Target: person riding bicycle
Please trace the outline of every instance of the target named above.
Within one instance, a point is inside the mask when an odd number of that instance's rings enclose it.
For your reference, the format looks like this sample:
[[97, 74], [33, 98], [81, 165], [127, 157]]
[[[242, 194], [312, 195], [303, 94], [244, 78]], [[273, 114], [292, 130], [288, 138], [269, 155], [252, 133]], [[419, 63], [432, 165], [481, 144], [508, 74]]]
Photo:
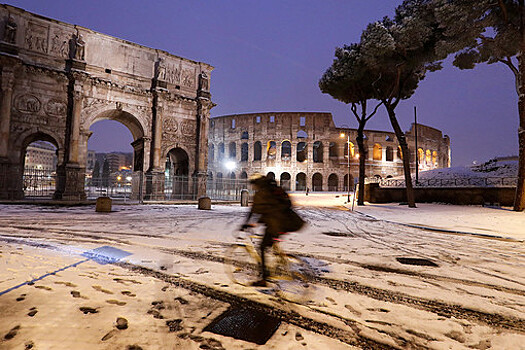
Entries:
[[286, 192], [272, 179], [260, 174], [253, 174], [249, 179], [255, 190], [252, 207], [241, 229], [244, 230], [250, 226], [249, 222], [253, 214], [259, 214], [258, 222], [265, 224], [265, 232], [262, 240], [260, 244], [261, 266], [261, 279], [252, 283], [255, 286], [266, 286], [268, 275], [265, 264], [265, 251], [267, 247], [271, 247], [275, 238], [284, 233], [296, 231], [300, 229], [305, 223], [292, 208], [292, 204]]

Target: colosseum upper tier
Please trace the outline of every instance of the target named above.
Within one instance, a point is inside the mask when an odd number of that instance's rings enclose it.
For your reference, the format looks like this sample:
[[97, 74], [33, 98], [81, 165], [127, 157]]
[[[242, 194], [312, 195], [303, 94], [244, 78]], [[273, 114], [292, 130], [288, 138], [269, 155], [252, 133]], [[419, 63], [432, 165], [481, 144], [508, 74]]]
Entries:
[[[244, 179], [254, 173], [262, 173], [275, 178], [282, 186], [291, 191], [347, 191], [348, 185], [353, 186], [358, 177], [359, 157], [356, 140], [357, 129], [336, 127], [331, 113], [309, 112], [265, 112], [219, 116], [211, 119], [209, 134], [208, 175], [210, 179]], [[393, 132], [370, 130], [365, 130], [365, 146], [367, 150], [366, 169], [366, 177], [388, 178], [404, 174], [399, 144]], [[417, 124], [417, 140], [419, 171], [450, 166], [450, 138], [435, 128]], [[416, 138], [415, 125], [412, 123], [411, 129], [405, 133], [411, 154], [414, 154]], [[415, 171], [415, 156], [410, 168]]]

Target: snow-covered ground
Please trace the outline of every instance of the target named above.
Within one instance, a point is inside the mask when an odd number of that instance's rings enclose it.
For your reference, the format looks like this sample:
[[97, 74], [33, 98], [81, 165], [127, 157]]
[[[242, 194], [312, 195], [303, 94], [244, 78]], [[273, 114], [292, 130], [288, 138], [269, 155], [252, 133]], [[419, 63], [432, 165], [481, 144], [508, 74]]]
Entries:
[[[525, 251], [521, 230], [525, 214], [498, 209], [430, 204], [413, 209], [396, 205], [370, 205], [354, 208], [364, 214], [348, 211], [345, 194], [292, 194], [299, 212], [309, 223], [301, 232], [285, 235], [283, 248], [305, 258], [317, 271], [308, 303], [296, 304], [277, 299], [271, 289], [247, 287], [233, 284], [224, 272], [226, 247], [235, 241], [234, 233], [249, 209], [235, 205], [214, 205], [211, 211], [198, 211], [194, 205], [173, 205], [115, 206], [112, 213], [96, 213], [93, 207], [70, 207], [0, 206], [0, 349], [224, 349], [348, 349], [373, 348], [486, 349], [525, 349]], [[204, 328], [231, 305], [262, 309], [284, 321], [265, 345], [259, 345], [211, 333]], [[85, 258], [82, 253], [102, 246], [109, 246], [131, 253], [122, 259], [125, 265], [99, 264]], [[491, 234], [495, 237], [427, 230], [401, 225], [394, 222], [429, 226], [454, 231]], [[129, 328], [118, 329], [117, 317], [126, 318]], [[406, 264], [410, 261], [428, 260], [436, 266]], [[30, 285], [22, 283], [52, 273]], [[513, 235], [511, 240], [496, 237]]]

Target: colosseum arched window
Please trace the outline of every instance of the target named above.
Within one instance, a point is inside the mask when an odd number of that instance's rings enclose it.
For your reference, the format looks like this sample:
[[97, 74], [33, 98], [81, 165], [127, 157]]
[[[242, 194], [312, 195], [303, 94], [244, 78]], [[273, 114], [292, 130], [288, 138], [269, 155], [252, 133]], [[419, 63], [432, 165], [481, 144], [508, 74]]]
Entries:
[[386, 161], [391, 161], [389, 162], [393, 161], [393, 148], [391, 146], [387, 146], [386, 149]]
[[376, 143], [373, 148], [373, 160], [382, 160], [382, 148], [380, 144]]
[[214, 144], [210, 144], [209, 147], [208, 157], [210, 162], [212, 162], [214, 159], [215, 153], [215, 149]]
[[299, 130], [297, 134], [297, 138], [300, 139], [304, 138], [308, 138], [308, 134], [303, 130]]
[[397, 158], [401, 160], [403, 159], [402, 151], [401, 146], [398, 146], [397, 153]]
[[431, 151], [427, 149], [426, 152], [426, 164], [429, 165], [431, 164], [431, 159], [432, 161], [431, 157], [432, 159]]
[[231, 159], [235, 159], [236, 157], [236, 143], [234, 142], [230, 142], [229, 147], [229, 158]]
[[328, 180], [328, 191], [338, 191], [338, 176], [335, 174], [333, 173], [329, 175]]
[[313, 145], [313, 162], [318, 163], [322, 163], [323, 161], [323, 145], [321, 141], [315, 141]]
[[351, 142], [345, 142], [344, 149], [344, 155], [346, 159], [348, 156], [348, 152], [350, 152], [350, 156], [352, 159], [355, 155], [355, 147], [353, 143]]
[[315, 173], [312, 177], [312, 190], [315, 191], [323, 191], [323, 178], [322, 174], [318, 173]]
[[253, 160], [256, 161], [261, 161], [262, 155], [262, 145], [260, 141], [256, 141], [254, 144], [254, 156]]
[[296, 160], [301, 163], [306, 161], [307, 159], [307, 143], [305, 142], [299, 142], [297, 145]]
[[242, 173], [241, 171], [240, 178], [241, 179], [243, 179], [244, 180], [248, 178], [248, 176], [246, 172], [247, 171], [243, 171]]
[[301, 172], [296, 175], [296, 186], [295, 190], [298, 191], [305, 191], [306, 189], [306, 174]]
[[249, 139], [249, 135], [247, 131], [243, 131], [241, 134], [241, 140]]
[[245, 142], [241, 144], [241, 162], [245, 162], [248, 161], [248, 143]]
[[281, 159], [284, 160], [290, 160], [291, 158], [291, 151], [292, 153], [291, 146], [291, 142], [287, 140], [286, 140], [282, 142], [281, 147]]
[[438, 155], [437, 151], [433, 151], [432, 156], [432, 164], [436, 167], [438, 166], [438, 162], [437, 164], [438, 159]]
[[337, 144], [334, 142], [330, 142], [329, 145], [329, 157], [339, 157], [339, 154]]
[[276, 146], [276, 142], [272, 140], [267, 142], [267, 159], [275, 159], [277, 151]]
[[291, 177], [289, 173], [287, 172], [283, 172], [280, 176], [280, 185], [284, 190], [289, 191], [291, 188]]
[[418, 148], [418, 160], [419, 164], [422, 164], [424, 161], [424, 152], [422, 148]]
[[275, 173], [272, 172], [268, 172], [266, 176], [268, 179], [275, 180]]
[[224, 151], [225, 153], [224, 143], [221, 142], [219, 145], [218, 155], [218, 159], [219, 161], [224, 159]]

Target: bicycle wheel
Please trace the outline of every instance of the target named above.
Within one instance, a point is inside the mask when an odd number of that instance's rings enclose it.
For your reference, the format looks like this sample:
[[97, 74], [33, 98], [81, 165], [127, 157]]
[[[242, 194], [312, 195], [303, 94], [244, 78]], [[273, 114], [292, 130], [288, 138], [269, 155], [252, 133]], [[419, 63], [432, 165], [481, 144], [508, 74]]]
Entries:
[[244, 285], [246, 286], [260, 278], [259, 265], [254, 256], [250, 253], [248, 248], [244, 245], [240, 244], [235, 244], [227, 249], [224, 263], [226, 271], [232, 281], [238, 284]]
[[310, 285], [309, 280], [313, 275], [313, 271], [307, 263], [301, 259], [292, 255], [282, 255], [275, 260], [279, 262], [277, 267], [272, 270], [278, 273], [274, 276], [275, 282], [278, 288], [277, 292], [278, 296], [285, 300], [293, 302], [305, 302], [313, 289]]

